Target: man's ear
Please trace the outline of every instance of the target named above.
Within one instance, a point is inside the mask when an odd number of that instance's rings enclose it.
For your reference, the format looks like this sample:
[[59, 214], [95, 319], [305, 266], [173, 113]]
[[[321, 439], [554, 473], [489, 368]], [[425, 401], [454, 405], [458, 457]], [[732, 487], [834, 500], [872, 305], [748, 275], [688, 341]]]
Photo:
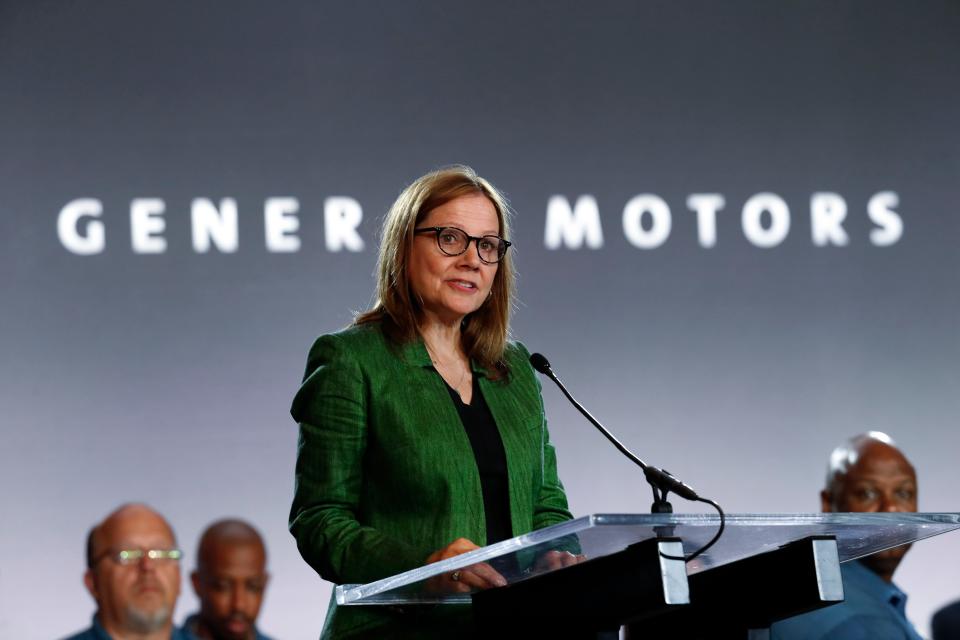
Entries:
[[85, 587], [94, 599], [94, 600], [98, 600], [98, 596], [95, 578], [92, 571], [88, 569], [85, 573], [83, 579]]
[[821, 510], [825, 513], [829, 513], [834, 511], [833, 506], [833, 495], [827, 490], [825, 489], [820, 492], [821, 502]]
[[201, 595], [200, 583], [201, 584], [199, 575], [196, 570], [190, 573], [190, 577], [193, 589], [199, 599]]

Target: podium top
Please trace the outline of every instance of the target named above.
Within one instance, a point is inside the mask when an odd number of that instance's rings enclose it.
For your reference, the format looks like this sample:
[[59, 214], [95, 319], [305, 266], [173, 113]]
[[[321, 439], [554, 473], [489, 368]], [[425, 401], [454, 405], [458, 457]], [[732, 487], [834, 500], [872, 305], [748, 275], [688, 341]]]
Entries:
[[[656, 536], [674, 536], [682, 538], [684, 554], [689, 554], [703, 546], [714, 535], [720, 522], [717, 514], [593, 514], [526, 534], [467, 553], [364, 585], [341, 585], [336, 587], [337, 603], [343, 605], [416, 604], [421, 603], [470, 603], [471, 594], [448, 594], [432, 591], [427, 582], [432, 577], [482, 562], [489, 562], [510, 584], [551, 570], [544, 566], [543, 558], [551, 551], [565, 551], [593, 559], [621, 551], [630, 545]], [[818, 513], [814, 514], [727, 514], [726, 530], [717, 543], [702, 555], [687, 564], [687, 573], [692, 574], [778, 548], [792, 541], [815, 535], [836, 536], [840, 562], [844, 562], [960, 528], [960, 513]]]

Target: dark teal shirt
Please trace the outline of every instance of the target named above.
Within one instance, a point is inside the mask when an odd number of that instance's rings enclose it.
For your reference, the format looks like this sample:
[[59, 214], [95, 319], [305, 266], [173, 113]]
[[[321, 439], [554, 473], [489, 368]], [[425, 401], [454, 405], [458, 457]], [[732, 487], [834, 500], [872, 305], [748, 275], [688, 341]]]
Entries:
[[841, 564], [844, 592], [844, 602], [779, 622], [771, 626], [771, 640], [817, 640], [824, 639], [859, 640], [922, 640], [906, 617], [906, 594], [894, 584], [886, 582], [860, 562], [852, 561]]
[[[100, 623], [96, 615], [94, 615], [91, 626], [87, 629], [64, 639], [65, 640], [113, 640], [112, 636], [108, 633]], [[174, 626], [171, 635], [171, 640], [188, 640], [183, 634], [181, 630]]]
[[[183, 640], [199, 640], [199, 636], [196, 635], [196, 631], [198, 620], [198, 614], [193, 614], [185, 620], [180, 630], [182, 634]], [[267, 636], [263, 635], [255, 626], [254, 629], [254, 640], [272, 640]]]

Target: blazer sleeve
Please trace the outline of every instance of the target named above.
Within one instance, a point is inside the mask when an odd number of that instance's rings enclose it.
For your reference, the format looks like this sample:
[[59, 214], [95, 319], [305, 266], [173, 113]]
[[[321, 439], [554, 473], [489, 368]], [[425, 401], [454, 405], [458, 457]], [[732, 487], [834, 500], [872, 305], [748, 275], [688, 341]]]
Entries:
[[549, 434], [545, 418], [543, 424], [542, 472], [540, 486], [534, 508], [533, 529], [537, 530], [572, 519], [572, 515], [569, 510], [566, 494], [558, 475], [556, 451], [549, 439]]
[[541, 442], [539, 484], [534, 499], [533, 529], [537, 530], [572, 519], [572, 515], [569, 510], [564, 488], [559, 478], [556, 450], [550, 441], [542, 394], [542, 387], [536, 374], [529, 363], [530, 353], [522, 343], [516, 342], [516, 346], [520, 356], [514, 364], [517, 374], [526, 377], [535, 394], [535, 400], [541, 423]]
[[383, 578], [421, 565], [426, 560], [409, 546], [383, 532], [362, 524], [360, 520], [369, 402], [368, 386], [360, 364], [341, 339], [333, 334], [318, 338], [311, 349], [303, 382], [293, 401], [291, 413], [299, 427], [294, 496], [288, 524], [302, 556], [323, 578], [336, 583], [364, 583]]

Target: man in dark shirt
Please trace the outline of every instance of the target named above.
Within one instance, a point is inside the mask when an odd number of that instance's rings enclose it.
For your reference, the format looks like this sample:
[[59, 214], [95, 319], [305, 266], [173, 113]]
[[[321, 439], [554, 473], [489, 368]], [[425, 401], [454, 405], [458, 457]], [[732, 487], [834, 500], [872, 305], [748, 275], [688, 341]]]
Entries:
[[180, 588], [179, 551], [172, 529], [163, 517], [151, 508], [141, 504], [128, 504], [117, 509], [102, 522], [91, 529], [87, 539], [87, 570], [84, 576], [84, 583], [98, 605], [90, 628], [73, 636], [68, 640], [124, 640], [131, 637], [140, 640], [181, 640], [182, 636], [173, 626], [172, 617]]
[[260, 610], [268, 580], [265, 546], [259, 533], [248, 523], [238, 520], [221, 520], [208, 527], [201, 537], [197, 555], [197, 568], [191, 575], [192, 583], [201, 605], [200, 612], [189, 617], [184, 623], [183, 631], [188, 640], [206, 639], [219, 640], [269, 640], [257, 630], [255, 623]]
[[[906, 595], [892, 581], [893, 574], [910, 546], [904, 545], [841, 565], [845, 602], [779, 622], [771, 628], [771, 640], [814, 640], [830, 638], [885, 640], [889, 639], [922, 640], [905, 616]], [[822, 511], [827, 512], [914, 512], [917, 508], [917, 482], [914, 468], [886, 433], [870, 432], [856, 436], [833, 451], [830, 458], [826, 487], [821, 493]]]
[[934, 615], [931, 622], [931, 626], [932, 640], [955, 640], [960, 638], [960, 601], [956, 601], [941, 608]]

